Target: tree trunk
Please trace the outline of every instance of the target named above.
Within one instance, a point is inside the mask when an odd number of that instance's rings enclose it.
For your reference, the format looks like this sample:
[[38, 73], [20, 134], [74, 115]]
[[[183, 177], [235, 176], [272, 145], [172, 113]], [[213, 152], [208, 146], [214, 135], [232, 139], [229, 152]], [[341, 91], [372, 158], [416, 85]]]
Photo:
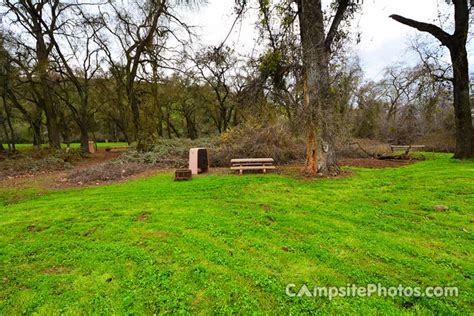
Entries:
[[163, 113], [161, 107], [160, 108], [158, 112], [158, 123], [157, 134], [158, 132], [159, 137], [163, 138]]
[[7, 128], [6, 124], [5, 123], [5, 119], [2, 117], [0, 117], [1, 124], [4, 132], [5, 137], [5, 141], [7, 144], [9, 152], [10, 150], [11, 152], [11, 145], [9, 140], [10, 138]]
[[89, 117], [88, 113], [89, 103], [89, 99], [87, 87], [86, 86], [86, 90], [82, 90], [81, 97], [82, 101], [81, 108], [77, 122], [79, 126], [80, 130], [81, 146], [81, 151], [84, 153], [90, 153], [89, 148]]
[[315, 132], [314, 130], [310, 130], [309, 132], [308, 130], [307, 141], [307, 149], [305, 167], [305, 173], [307, 174], [316, 175], [317, 171], [317, 144]]
[[168, 110], [166, 114], [166, 118], [167, 134], [169, 135], [167, 135], [170, 140], [172, 137], [171, 129], [170, 118], [169, 112]]
[[139, 107], [137, 98], [134, 90], [133, 90], [129, 92], [129, 107], [131, 108], [132, 114], [132, 119], [134, 128], [133, 135], [134, 141], [138, 141], [139, 143], [142, 141], [140, 115]]
[[469, 85], [468, 62], [466, 48], [465, 46], [458, 47], [454, 45], [450, 50], [453, 69], [454, 81], [453, 83], [455, 119], [456, 129], [456, 146], [454, 158], [461, 159], [474, 158], [474, 136], [473, 132], [469, 93]]
[[80, 126], [80, 133], [81, 151], [83, 153], [90, 153], [89, 150], [89, 139], [87, 126], [81, 125]]
[[16, 149], [16, 137], [15, 133], [11, 119], [11, 112], [9, 107], [7, 106], [5, 94], [4, 96], [3, 94], [2, 98], [5, 112], [6, 116], [6, 120], [10, 131], [10, 136], [9, 138], [12, 149], [12, 151], [15, 151]]
[[186, 114], [185, 113], [185, 118], [187, 133], [188, 138], [192, 139], [193, 140], [197, 138], [197, 129], [195, 123], [195, 122], [191, 116], [192, 115]]
[[317, 172], [326, 173], [330, 171], [338, 170], [336, 158], [335, 145], [335, 108], [329, 97], [330, 92], [329, 79], [329, 64], [330, 50], [328, 46], [324, 28], [324, 19], [321, 4], [321, 0], [302, 0], [298, 2], [300, 23], [300, 33], [302, 45], [303, 57], [303, 61], [305, 73], [304, 91], [305, 97], [305, 115], [308, 137], [308, 147], [305, 170], [307, 174], [315, 175]]
[[48, 132], [48, 139], [50, 147], [51, 148], [55, 149], [59, 149], [60, 147], [60, 142], [59, 129], [58, 127], [56, 114], [53, 107], [52, 106], [48, 101], [45, 101], [43, 105], [44, 105], [45, 112], [46, 118], [46, 124]]
[[55, 110], [49, 84], [48, 83], [49, 80], [48, 75], [48, 65], [47, 56], [44, 57], [42, 53], [38, 51], [38, 67], [41, 89], [41, 104], [46, 116], [46, 124], [48, 132], [48, 137], [50, 148], [55, 149], [60, 149], [60, 137], [59, 126], [57, 118], [57, 114]]
[[37, 65], [38, 76], [40, 81], [39, 83], [41, 88], [41, 95], [40, 99], [41, 106], [44, 110], [46, 117], [46, 122], [48, 133], [48, 137], [50, 148], [55, 149], [60, 149], [60, 137], [59, 126], [56, 112], [54, 106], [49, 83], [49, 78], [48, 74], [49, 68], [49, 54], [44, 39], [44, 35], [41, 30], [41, 27], [36, 30], [36, 53], [38, 62]]
[[30, 122], [30, 124], [33, 134], [33, 146], [34, 146], [38, 149], [40, 148], [43, 143], [43, 138], [41, 132], [41, 120], [38, 121], [34, 121]]
[[158, 68], [157, 63], [154, 59], [152, 65], [153, 81], [151, 87], [152, 97], [154, 110], [155, 108], [157, 112], [157, 130], [158, 136], [162, 138], [163, 136], [163, 113], [158, 93], [159, 88], [158, 85]]

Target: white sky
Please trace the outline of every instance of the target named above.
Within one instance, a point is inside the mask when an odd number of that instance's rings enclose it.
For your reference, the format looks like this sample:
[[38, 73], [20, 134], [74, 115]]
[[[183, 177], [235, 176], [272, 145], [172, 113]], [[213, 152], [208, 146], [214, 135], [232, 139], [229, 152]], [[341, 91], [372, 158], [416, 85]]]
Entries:
[[[417, 55], [410, 51], [410, 39], [414, 38], [417, 31], [401, 24], [389, 18], [390, 14], [397, 14], [421, 21], [438, 24], [438, 2], [442, 4], [439, 8], [445, 9], [444, 0], [364, 0], [362, 13], [357, 16], [353, 24], [361, 33], [361, 42], [356, 46], [355, 51], [360, 57], [361, 66], [365, 73], [366, 79], [377, 79], [381, 77], [383, 68], [398, 63], [404, 62], [412, 64], [417, 63]], [[234, 20], [233, 10], [234, 0], [208, 0], [208, 4], [195, 11], [186, 14], [191, 20], [191, 24], [198, 27], [194, 30], [199, 36], [199, 41], [205, 45], [219, 45], [228, 33]], [[250, 53], [253, 47], [260, 48], [265, 44], [255, 42], [258, 35], [255, 29], [256, 15], [255, 11], [249, 13], [242, 23], [237, 25], [232, 35], [226, 44], [235, 48], [239, 53], [246, 54]], [[472, 46], [469, 54], [472, 61]], [[432, 42], [436, 43], [436, 39], [432, 38]]]

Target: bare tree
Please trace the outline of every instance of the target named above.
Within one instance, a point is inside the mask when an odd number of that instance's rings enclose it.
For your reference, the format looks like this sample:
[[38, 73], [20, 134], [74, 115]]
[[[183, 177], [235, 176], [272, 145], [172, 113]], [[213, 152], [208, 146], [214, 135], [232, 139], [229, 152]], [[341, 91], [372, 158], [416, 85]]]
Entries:
[[13, 23], [16, 24], [28, 33], [33, 40], [35, 45], [27, 48], [34, 51], [36, 59], [35, 71], [37, 80], [40, 87], [37, 101], [44, 110], [46, 116], [49, 142], [51, 147], [56, 149], [60, 148], [60, 137], [58, 121], [56, 110], [54, 105], [50, 81], [50, 59], [51, 53], [54, 48], [54, 41], [50, 39], [50, 34], [56, 32], [61, 26], [58, 22], [58, 17], [71, 5], [65, 4], [58, 0], [49, 1], [49, 0], [32, 1], [22, 0], [15, 1], [5, 0], [4, 4], [13, 18]]
[[44, 109], [42, 99], [43, 87], [42, 83], [38, 81], [36, 67], [36, 53], [28, 47], [21, 43], [10, 33], [4, 33], [5, 43], [9, 45], [16, 54], [11, 54], [5, 48], [4, 57], [5, 57], [4, 72], [6, 76], [2, 86], [6, 102], [21, 113], [22, 119], [30, 125], [33, 136], [33, 145], [39, 148], [43, 141], [43, 135], [42, 130]]
[[397, 65], [397, 66], [388, 67], [385, 71], [385, 78], [382, 83], [384, 89], [381, 93], [385, 98], [387, 102], [387, 113], [385, 118], [385, 122], [388, 132], [392, 135], [387, 135], [388, 138], [393, 138], [394, 134], [396, 134], [396, 128], [397, 116], [399, 113], [401, 107], [410, 103], [416, 96], [413, 92], [416, 87], [419, 76], [416, 72], [414, 72], [409, 69]]
[[[2, 89], [5, 104], [7, 104], [20, 112], [24, 120], [30, 125], [33, 136], [33, 145], [38, 148], [43, 144], [42, 125], [42, 121], [43, 109], [39, 100], [37, 88], [34, 81], [31, 78], [31, 73], [24, 72], [22, 73], [27, 75], [26, 78], [13, 77], [7, 76], [7, 80], [3, 81]], [[18, 60], [10, 57], [8, 60], [10, 66], [18, 63]]]
[[212, 89], [214, 96], [214, 100], [208, 100], [210, 104], [217, 104], [217, 107], [211, 107], [209, 113], [213, 122], [220, 133], [224, 132], [230, 127], [236, 107], [236, 103], [232, 99], [232, 78], [235, 65], [237, 61], [233, 55], [233, 51], [228, 47], [223, 46], [219, 47], [209, 47], [205, 49], [194, 58], [194, 64], [198, 70], [199, 78], [205, 82]]
[[[49, 29], [49, 37], [55, 48], [52, 54], [55, 62], [56, 72], [60, 74], [63, 80], [62, 85], [57, 85], [62, 89], [56, 89], [57, 95], [65, 104], [70, 109], [73, 118], [79, 128], [81, 148], [82, 152], [87, 153], [89, 150], [89, 123], [91, 114], [90, 109], [90, 98], [91, 82], [95, 75], [100, 69], [99, 61], [101, 48], [94, 44], [93, 38], [98, 30], [90, 26], [90, 20], [80, 6], [71, 7], [71, 11], [67, 15], [63, 13], [63, 21], [60, 35], [54, 34], [56, 33]], [[71, 84], [77, 95], [78, 102], [75, 102], [75, 98], [70, 96]], [[72, 18], [77, 15], [80, 18]]]
[[453, 0], [454, 8], [454, 33], [450, 34], [436, 25], [417, 21], [397, 15], [390, 15], [391, 18], [401, 23], [414, 28], [422, 32], [426, 32], [430, 34], [440, 41], [442, 45], [447, 47], [450, 53], [453, 70], [453, 76], [452, 80], [454, 93], [454, 105], [456, 121], [456, 148], [454, 158], [465, 159], [474, 157], [474, 137], [472, 123], [469, 93], [469, 79], [467, 51], [466, 46], [469, 28], [469, 15], [473, 6], [468, 4], [468, 0]]
[[[177, 37], [172, 27], [173, 23], [187, 30], [188, 28], [173, 12], [173, 7], [177, 5], [188, 5], [200, 1], [182, 0], [149, 0], [147, 1], [133, 1], [133, 6], [122, 6], [116, 2], [108, 2], [112, 12], [111, 18], [102, 11], [97, 18], [101, 21], [103, 28], [108, 31], [102, 36], [96, 36], [96, 41], [106, 53], [108, 61], [115, 74], [121, 74], [116, 78], [123, 81], [120, 85], [124, 89], [127, 103], [132, 115], [133, 128], [132, 139], [138, 141], [138, 147], [141, 147], [141, 142], [145, 139], [140, 116], [140, 100], [138, 96], [138, 84], [140, 77], [140, 72], [146, 72], [145, 68], [150, 60], [147, 56], [150, 52], [156, 53], [161, 50], [150, 49], [154, 46], [163, 46], [169, 37], [174, 37], [178, 42], [183, 43], [181, 39]], [[116, 43], [121, 50], [121, 58], [116, 58], [110, 47], [110, 42]]]
[[3, 42], [3, 34], [0, 33], [0, 96], [3, 106], [0, 110], [0, 119], [3, 129], [5, 137], [8, 143], [9, 150], [15, 151], [15, 133], [12, 122], [12, 108], [8, 101], [8, 94], [10, 90], [10, 82], [14, 80], [14, 72], [13, 67], [10, 62], [10, 58], [8, 52], [4, 49]]

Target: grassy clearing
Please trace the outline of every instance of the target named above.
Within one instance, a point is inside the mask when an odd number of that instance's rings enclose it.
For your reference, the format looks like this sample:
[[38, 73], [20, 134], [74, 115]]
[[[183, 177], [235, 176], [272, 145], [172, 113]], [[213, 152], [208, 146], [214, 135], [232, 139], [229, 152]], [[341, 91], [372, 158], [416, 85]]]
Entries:
[[[98, 142], [100, 143], [96, 143], [98, 148], [117, 147], [126, 147], [129, 145], [125, 142], [107, 142], [109, 143], [102, 142]], [[33, 145], [31, 144], [16, 144], [16, 149], [20, 150], [29, 149], [33, 149]], [[80, 148], [80, 143], [70, 143], [70, 148], [76, 149]], [[46, 148], [50, 147], [46, 144], [42, 145], [42, 148]], [[67, 145], [63, 143], [61, 146], [63, 148], [67, 148]], [[8, 146], [4, 144], [5, 148], [6, 147]]]
[[[113, 313], [199, 312], [204, 313], [305, 313], [321, 311], [331, 313], [348, 312], [397, 314], [401, 312], [420, 313], [467, 314], [473, 312], [474, 245], [473, 240], [474, 202], [474, 163], [451, 160], [448, 155], [437, 155], [435, 159], [396, 169], [353, 169], [357, 175], [343, 179], [308, 181], [278, 175], [230, 176], [200, 176], [189, 182], [174, 183], [171, 173], [118, 185], [51, 192], [41, 196], [26, 194], [23, 200], [6, 203], [0, 211], [0, 314], [32, 313], [49, 314], [62, 312], [74, 314]], [[286, 283], [327, 286], [344, 286], [349, 283], [361, 284], [380, 283], [386, 286], [459, 286], [459, 298], [335, 298], [331, 301], [325, 298], [290, 298], [285, 295]], [[449, 205], [450, 211], [440, 213], [431, 209], [434, 204]], [[1, 188], [0, 198], [7, 202], [9, 189]]]

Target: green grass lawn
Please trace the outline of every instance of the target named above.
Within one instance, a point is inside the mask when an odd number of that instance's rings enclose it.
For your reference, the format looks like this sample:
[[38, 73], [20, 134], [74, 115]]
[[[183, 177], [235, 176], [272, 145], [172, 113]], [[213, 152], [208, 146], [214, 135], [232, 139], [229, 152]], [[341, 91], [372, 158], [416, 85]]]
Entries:
[[[57, 314], [126, 313], [145, 314], [178, 312], [203, 313], [277, 314], [284, 313], [377, 313], [468, 314], [474, 312], [474, 248], [473, 237], [474, 205], [474, 162], [460, 162], [449, 159], [449, 155], [437, 155], [435, 159], [396, 169], [354, 169], [355, 176], [342, 179], [307, 181], [279, 175], [219, 176], [199, 176], [188, 182], [174, 182], [171, 173], [117, 185], [49, 192], [40, 196], [27, 191], [23, 199], [11, 202], [7, 188], [1, 196], [5, 205], [0, 207], [0, 315], [10, 315], [22, 313]], [[459, 297], [428, 298], [402, 297], [361, 297], [339, 298], [288, 297], [284, 290], [287, 283], [327, 286], [364, 285], [377, 282], [385, 286], [455, 286], [459, 288]], [[432, 210], [434, 204], [448, 205], [450, 209], [444, 213]]]
[[[125, 142], [109, 142], [107, 143], [103, 142], [100, 142], [96, 143], [98, 148], [117, 147], [125, 147], [129, 145]], [[30, 144], [16, 144], [16, 149], [20, 150], [25, 149], [32, 149], [34, 145]], [[71, 143], [70, 146], [71, 148], [76, 149], [80, 148], [80, 143]], [[61, 147], [66, 149], [67, 145], [63, 143], [62, 142]], [[44, 144], [43, 143], [42, 148], [48, 148], [48, 144]], [[5, 143], [4, 145], [6, 149], [8, 147]]]

